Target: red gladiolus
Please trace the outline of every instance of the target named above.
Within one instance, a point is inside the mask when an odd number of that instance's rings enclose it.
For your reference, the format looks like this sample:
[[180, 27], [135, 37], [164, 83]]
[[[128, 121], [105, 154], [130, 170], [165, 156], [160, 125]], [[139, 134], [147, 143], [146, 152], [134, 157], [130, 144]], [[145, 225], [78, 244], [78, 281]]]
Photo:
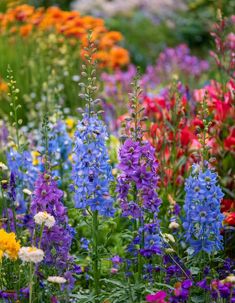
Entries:
[[205, 127], [204, 126], [202, 120], [198, 119], [199, 118], [194, 118], [192, 121], [192, 123], [195, 127], [198, 126], [201, 128]]
[[222, 121], [227, 118], [227, 117], [231, 110], [231, 104], [228, 103], [220, 100], [216, 100], [214, 104], [215, 110], [216, 110], [215, 119], [218, 121]]
[[232, 209], [233, 208], [235, 208], [235, 201], [234, 201], [230, 199], [222, 199], [221, 204], [221, 212], [226, 212]]
[[230, 134], [229, 135], [224, 141], [224, 148], [226, 149], [234, 152], [235, 150], [235, 128], [234, 128], [230, 130]]
[[231, 212], [233, 213], [229, 213], [226, 217], [224, 221], [225, 223], [231, 226], [235, 226], [235, 212]]
[[194, 136], [188, 127], [187, 126], [185, 127], [181, 130], [181, 135], [180, 137], [181, 143], [183, 146], [187, 146], [192, 140], [194, 137]]

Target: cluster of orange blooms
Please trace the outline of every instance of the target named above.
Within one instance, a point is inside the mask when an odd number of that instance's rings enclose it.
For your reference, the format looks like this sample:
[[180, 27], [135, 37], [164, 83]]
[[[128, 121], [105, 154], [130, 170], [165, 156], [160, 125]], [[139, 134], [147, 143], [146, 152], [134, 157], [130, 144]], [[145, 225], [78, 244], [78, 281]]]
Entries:
[[0, 77], [0, 95], [3, 94], [7, 93], [8, 89], [8, 86], [6, 82]]
[[62, 35], [70, 39], [71, 44], [79, 43], [81, 45], [81, 49], [87, 45], [87, 37], [90, 30], [92, 31], [92, 38], [96, 41], [98, 50], [96, 54], [97, 59], [104, 67], [114, 68], [123, 66], [129, 63], [129, 54], [127, 50], [117, 45], [123, 38], [120, 32], [114, 31], [108, 31], [104, 24], [104, 20], [99, 18], [95, 18], [91, 16], [81, 16], [77, 11], [64, 11], [57, 7], [51, 7], [47, 9], [41, 8], [37, 9], [29, 5], [23, 4], [7, 10], [4, 14], [0, 14], [0, 34], [12, 34], [10, 35], [18, 34], [23, 37], [27, 37], [39, 30], [45, 32], [53, 30], [57, 33]]

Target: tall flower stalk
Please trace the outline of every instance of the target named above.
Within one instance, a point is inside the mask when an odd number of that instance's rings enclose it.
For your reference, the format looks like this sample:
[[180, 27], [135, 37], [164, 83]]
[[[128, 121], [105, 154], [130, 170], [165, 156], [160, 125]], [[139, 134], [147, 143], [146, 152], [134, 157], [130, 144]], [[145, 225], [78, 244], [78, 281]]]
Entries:
[[95, 298], [95, 302], [99, 302], [100, 288], [101, 290], [100, 282], [101, 262], [99, 252], [99, 229], [100, 225], [99, 220], [100, 215], [108, 217], [114, 215], [113, 201], [109, 193], [109, 187], [110, 183], [113, 179], [111, 167], [109, 161], [108, 152], [106, 146], [106, 141], [108, 137], [106, 129], [102, 121], [98, 118], [98, 114], [94, 111], [95, 105], [98, 101], [95, 96], [97, 90], [96, 81], [96, 64], [93, 60], [93, 56], [95, 52], [95, 46], [91, 39], [91, 35], [88, 38], [88, 46], [85, 50], [85, 57], [88, 65], [82, 65], [82, 75], [86, 83], [79, 83], [82, 91], [80, 95], [86, 102], [85, 111], [82, 112], [82, 120], [78, 121], [77, 128], [75, 135], [74, 161], [73, 170], [73, 177], [75, 188], [75, 207], [85, 210], [91, 217], [91, 231], [92, 239], [91, 243], [92, 249], [92, 262], [93, 286]]
[[124, 142], [120, 149], [119, 158], [119, 168], [121, 172], [118, 177], [118, 183], [117, 188], [118, 196], [123, 215], [133, 218], [135, 223], [135, 231], [138, 235], [138, 240], [133, 241], [139, 245], [138, 256], [138, 267], [137, 269], [139, 282], [142, 278], [143, 272], [143, 256], [146, 255], [146, 250], [150, 249], [152, 254], [159, 253], [155, 246], [153, 250], [149, 246], [145, 238], [146, 230], [146, 224], [157, 220], [158, 209], [161, 202], [156, 191], [158, 180], [157, 170], [158, 164], [155, 157], [155, 151], [149, 142], [144, 140], [142, 125], [145, 119], [142, 114], [144, 110], [139, 101], [142, 91], [138, 83], [138, 77], [136, 77], [133, 83], [133, 93], [130, 94], [130, 109], [131, 117], [126, 119], [125, 128]]
[[209, 131], [211, 124], [208, 110], [207, 99], [207, 91], [201, 103], [199, 113], [199, 117], [203, 123], [202, 127], [197, 129], [199, 141], [201, 145], [201, 148], [199, 156], [199, 163], [192, 165], [192, 170], [190, 176], [186, 179], [185, 186], [185, 192], [186, 192], [184, 208], [186, 216], [183, 225], [185, 232], [184, 236], [186, 241], [189, 245], [189, 254], [197, 255], [202, 252], [204, 254], [211, 254], [216, 251], [220, 251], [223, 247], [222, 242], [222, 237], [220, 233], [224, 217], [220, 211], [220, 207], [221, 201], [224, 195], [218, 183], [218, 179], [217, 175], [210, 164], [210, 148], [208, 144], [209, 138]]

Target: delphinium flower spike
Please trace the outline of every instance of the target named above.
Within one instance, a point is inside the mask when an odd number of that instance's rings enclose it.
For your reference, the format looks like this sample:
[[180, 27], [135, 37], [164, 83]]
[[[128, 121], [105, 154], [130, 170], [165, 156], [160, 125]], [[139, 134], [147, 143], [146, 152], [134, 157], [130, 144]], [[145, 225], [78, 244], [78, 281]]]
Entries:
[[30, 213], [34, 216], [40, 212], [46, 212], [55, 218], [55, 224], [50, 228], [44, 228], [42, 237], [41, 242], [41, 246], [45, 253], [45, 263], [49, 265], [54, 265], [59, 272], [64, 271], [71, 260], [71, 257], [69, 253], [72, 241], [72, 236], [71, 229], [68, 223], [67, 209], [65, 207], [62, 200], [63, 198], [63, 191], [59, 189], [57, 185], [57, 181], [52, 178], [48, 173], [41, 173], [38, 177], [36, 182], [30, 209]]
[[75, 207], [85, 210], [92, 216], [92, 239], [91, 243], [92, 247], [92, 270], [94, 282], [94, 287], [95, 301], [99, 303], [100, 285], [100, 258], [98, 249], [99, 215], [108, 217], [114, 215], [113, 200], [110, 196], [109, 191], [110, 182], [113, 181], [112, 172], [106, 145], [106, 141], [108, 137], [105, 126], [98, 116], [99, 112], [95, 112], [95, 106], [99, 100], [94, 98], [97, 91], [96, 78], [96, 64], [94, 60], [95, 44], [92, 40], [91, 34], [88, 38], [88, 46], [85, 50], [85, 58], [88, 64], [83, 64], [81, 74], [84, 79], [84, 83], [79, 83], [82, 91], [80, 95], [86, 102], [85, 109], [82, 113], [82, 120], [78, 121], [77, 128], [75, 134], [74, 162], [73, 169], [73, 178], [75, 189], [75, 193], [74, 197], [75, 203]]
[[199, 114], [203, 122], [203, 128], [198, 130], [199, 135], [199, 140], [202, 146], [199, 157], [201, 161], [198, 163], [192, 165], [192, 171], [185, 184], [185, 190], [186, 192], [184, 208], [185, 214], [185, 219], [183, 225], [185, 232], [184, 236], [186, 241], [190, 247], [189, 251], [192, 254], [197, 254], [203, 251], [209, 254], [222, 249], [222, 237], [220, 233], [221, 227], [222, 229], [223, 216], [220, 211], [220, 204], [223, 197], [223, 192], [218, 184], [218, 176], [213, 170], [209, 163], [210, 159], [208, 140], [209, 135], [208, 131], [211, 124], [208, 114], [207, 103], [207, 93], [203, 99], [201, 108]]
[[19, 117], [19, 111], [21, 107], [19, 103], [19, 90], [17, 87], [15, 79], [14, 79], [12, 71], [9, 66], [8, 71], [8, 81], [9, 91], [8, 95], [10, 99], [10, 109], [11, 107], [10, 115], [12, 118], [12, 127], [15, 131], [15, 135], [9, 136], [9, 144], [11, 147], [6, 154], [7, 160], [7, 164], [10, 171], [9, 193], [13, 193], [13, 186], [15, 194], [13, 195], [9, 194], [10, 205], [11, 211], [15, 212], [16, 211], [22, 213], [26, 211], [27, 207], [27, 199], [24, 192], [26, 190], [32, 191], [33, 185], [37, 175], [37, 169], [33, 166], [31, 154], [25, 148], [22, 141], [22, 137], [20, 133], [20, 127], [23, 121]]
[[[131, 216], [134, 218], [142, 218], [145, 212], [158, 212], [158, 209], [161, 202], [156, 191], [158, 180], [159, 178], [157, 172], [158, 164], [155, 157], [155, 150], [148, 141], [145, 141], [143, 137], [142, 123], [144, 119], [142, 116], [143, 108], [140, 104], [139, 100], [141, 93], [141, 89], [138, 84], [138, 80], [136, 78], [133, 86], [135, 91], [130, 96], [130, 107], [131, 117], [126, 119], [126, 132], [122, 137], [124, 141], [119, 154], [120, 162], [118, 167], [121, 171], [118, 177], [118, 184], [117, 188], [118, 196], [122, 210], [124, 216]], [[132, 195], [132, 199], [130, 202], [127, 196]]]
[[149, 258], [152, 256], [160, 253], [161, 240], [157, 231], [159, 226], [157, 218], [159, 207], [161, 202], [156, 191], [159, 178], [157, 172], [158, 164], [155, 157], [155, 150], [148, 141], [144, 141], [144, 131], [142, 128], [142, 123], [145, 119], [142, 114], [144, 110], [140, 103], [140, 99], [142, 91], [138, 83], [139, 77], [137, 76], [133, 83], [133, 93], [130, 94], [130, 117], [126, 119], [125, 128], [125, 133], [122, 137], [124, 142], [120, 149], [119, 156], [119, 163], [118, 167], [120, 171], [117, 181], [117, 192], [123, 216], [131, 217], [135, 223], [135, 233], [133, 242], [128, 246], [128, 251], [137, 258], [138, 270], [138, 279], [141, 280], [143, 273], [143, 257]]

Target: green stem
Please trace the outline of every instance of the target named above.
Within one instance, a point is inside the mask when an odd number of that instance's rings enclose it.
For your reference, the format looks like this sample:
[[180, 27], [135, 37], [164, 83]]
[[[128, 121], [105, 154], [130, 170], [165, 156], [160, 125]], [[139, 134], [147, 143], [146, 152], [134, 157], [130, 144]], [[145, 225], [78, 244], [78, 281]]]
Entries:
[[32, 299], [33, 287], [33, 270], [32, 266], [33, 266], [32, 262], [30, 262], [29, 275], [29, 303], [32, 303]]
[[41, 246], [42, 237], [43, 233], [45, 224], [43, 223], [40, 228], [39, 238], [39, 242], [38, 247], [40, 250]]
[[95, 302], [99, 302], [100, 286], [100, 274], [99, 261], [98, 242], [98, 230], [99, 226], [98, 217], [98, 211], [95, 211], [92, 213], [93, 219], [92, 233], [93, 239], [93, 269], [94, 287], [95, 297]]

